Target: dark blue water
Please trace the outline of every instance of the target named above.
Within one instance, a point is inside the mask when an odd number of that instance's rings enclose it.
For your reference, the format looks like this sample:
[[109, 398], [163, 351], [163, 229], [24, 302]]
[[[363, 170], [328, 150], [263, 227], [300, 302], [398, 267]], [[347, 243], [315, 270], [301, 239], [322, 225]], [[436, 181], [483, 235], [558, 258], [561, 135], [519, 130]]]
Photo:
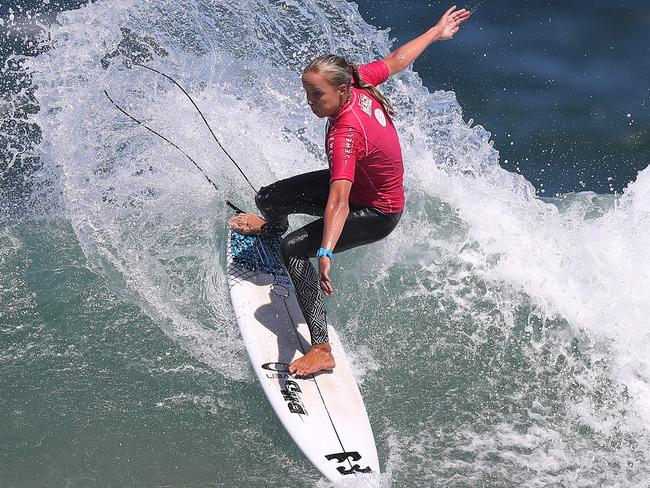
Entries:
[[[547, 195], [576, 191], [591, 190], [601, 193], [620, 191], [649, 163], [650, 134], [650, 1], [566, 1], [562, 2], [489, 0], [482, 4], [453, 40], [432, 45], [413, 66], [428, 88], [455, 91], [467, 119], [472, 118], [492, 133], [504, 167], [521, 173]], [[360, 11], [368, 22], [381, 28], [389, 28], [397, 46], [420, 34], [436, 21], [447, 2], [400, 2], [359, 0]], [[467, 2], [469, 8], [479, 2]]]

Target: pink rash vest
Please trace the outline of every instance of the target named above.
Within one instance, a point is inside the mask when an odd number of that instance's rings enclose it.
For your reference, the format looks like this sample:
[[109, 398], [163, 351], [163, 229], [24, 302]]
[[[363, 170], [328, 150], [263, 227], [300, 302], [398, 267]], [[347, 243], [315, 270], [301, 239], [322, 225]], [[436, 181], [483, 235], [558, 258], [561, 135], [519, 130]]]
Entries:
[[[326, 149], [330, 171], [330, 182], [341, 179], [350, 180], [352, 184], [349, 200], [353, 204], [364, 207], [373, 207], [385, 213], [395, 213], [404, 210], [403, 163], [400, 145], [396, 130], [392, 121], [379, 102], [366, 91], [353, 85], [350, 88], [351, 96], [335, 116], [329, 118], [326, 136]], [[367, 83], [377, 86], [389, 78], [389, 69], [383, 61], [378, 61], [358, 67], [360, 76]]]

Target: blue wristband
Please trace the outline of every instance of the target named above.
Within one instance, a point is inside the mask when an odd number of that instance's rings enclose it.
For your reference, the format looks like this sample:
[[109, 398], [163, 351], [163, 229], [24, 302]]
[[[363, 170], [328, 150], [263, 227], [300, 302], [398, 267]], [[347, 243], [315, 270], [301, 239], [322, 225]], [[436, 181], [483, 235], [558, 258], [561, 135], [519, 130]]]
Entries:
[[322, 247], [318, 250], [316, 257], [319, 258], [326, 256], [331, 260], [333, 255], [331, 250], [326, 249]]

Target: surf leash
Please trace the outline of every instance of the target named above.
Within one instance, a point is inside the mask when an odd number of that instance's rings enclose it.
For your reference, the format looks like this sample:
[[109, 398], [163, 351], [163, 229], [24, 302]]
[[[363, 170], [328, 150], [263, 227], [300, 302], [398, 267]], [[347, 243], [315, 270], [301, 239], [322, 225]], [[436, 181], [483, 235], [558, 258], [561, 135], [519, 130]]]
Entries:
[[154, 134], [161, 138], [167, 142], [179, 151], [189, 159], [203, 174], [209, 183], [213, 186], [215, 190], [219, 190], [217, 186], [209, 177], [201, 167], [197, 164], [195, 160], [176, 144], [158, 132], [148, 126], [143, 122], [137, 119], [131, 115], [127, 112], [114, 101], [110, 96], [106, 90], [104, 90], [105, 95], [114, 106], [121, 112], [128, 117]]
[[[203, 175], [216, 191], [218, 191], [218, 186], [211, 180], [207, 174], [198, 164], [195, 160], [176, 144], [164, 136], [130, 114], [115, 102], [110, 96], [106, 90], [104, 90], [105, 95], [114, 106], [121, 112], [129, 118], [170, 144], [188, 158]], [[238, 214], [241, 213], [245, 212], [233, 204], [228, 199], [224, 203]]]
[[217, 144], [235, 166], [243, 177], [253, 190], [256, 195], [258, 192], [248, 178], [237, 162], [232, 157], [223, 146], [216, 136], [210, 125], [198, 106], [186, 90], [174, 79], [170, 76], [154, 68], [144, 65], [136, 63], [133, 63], [133, 65], [152, 71], [164, 77], [170, 81], [180, 89], [190, 101], [201, 117]]

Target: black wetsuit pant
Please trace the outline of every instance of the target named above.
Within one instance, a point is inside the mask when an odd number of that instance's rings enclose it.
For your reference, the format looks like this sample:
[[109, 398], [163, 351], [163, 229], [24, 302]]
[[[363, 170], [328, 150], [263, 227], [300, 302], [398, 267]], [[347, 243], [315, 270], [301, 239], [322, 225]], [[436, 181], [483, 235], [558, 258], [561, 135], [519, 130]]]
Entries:
[[[324, 222], [322, 217], [287, 235], [281, 242], [281, 250], [282, 258], [294, 285], [299, 303], [310, 331], [312, 344], [328, 342], [328, 336], [326, 316], [319, 281], [319, 276], [309, 259], [315, 256], [321, 245], [324, 228]], [[264, 233], [282, 235], [289, 226], [287, 216], [294, 213], [323, 216], [329, 194], [329, 170], [322, 170], [299, 175], [276, 182], [260, 189], [256, 197], [256, 205], [267, 222], [264, 226]], [[389, 235], [396, 226], [401, 216], [401, 212], [388, 214], [370, 207], [361, 207], [350, 204], [350, 211], [339, 239], [333, 252], [339, 253], [355, 247], [377, 241]]]

